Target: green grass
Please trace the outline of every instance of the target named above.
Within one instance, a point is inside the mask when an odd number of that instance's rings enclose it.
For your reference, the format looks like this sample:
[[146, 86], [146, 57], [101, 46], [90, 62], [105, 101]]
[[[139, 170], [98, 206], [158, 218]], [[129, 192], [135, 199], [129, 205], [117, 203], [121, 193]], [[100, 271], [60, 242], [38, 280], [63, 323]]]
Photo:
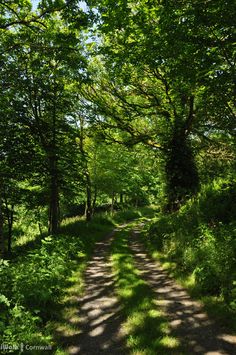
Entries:
[[154, 250], [156, 249], [145, 240], [144, 242], [148, 251], [150, 255], [155, 260], [161, 262], [162, 266], [169, 274], [172, 277], [187, 290], [189, 294], [192, 298], [201, 302], [206, 312], [214, 319], [226, 328], [229, 332], [236, 332], [236, 315], [234, 309], [230, 308], [226, 303], [221, 295], [216, 296], [212, 295], [203, 295], [201, 289], [198, 284], [197, 284], [193, 273], [187, 272], [179, 267], [179, 262], [173, 262], [172, 258], [164, 253]]
[[[18, 234], [18, 239], [14, 239], [12, 257], [10, 261], [0, 263], [0, 281], [1, 285], [0, 300], [1, 317], [0, 322], [0, 337], [3, 342], [10, 344], [26, 343], [32, 345], [52, 345], [58, 353], [63, 353], [63, 347], [60, 347], [60, 337], [67, 334], [73, 335], [78, 331], [76, 315], [77, 311], [75, 297], [83, 293], [83, 274], [96, 242], [103, 238], [118, 224], [141, 216], [148, 213], [149, 208], [139, 210], [135, 209], [116, 213], [112, 216], [108, 214], [97, 214], [89, 224], [81, 217], [68, 218], [63, 221], [58, 235], [54, 237], [44, 235], [39, 236], [37, 225], [27, 223], [26, 227], [22, 224]], [[14, 351], [13, 354], [19, 354], [19, 351]]]
[[[0, 298], [1, 315], [0, 326], [0, 336], [2, 341], [9, 344], [21, 344], [19, 343], [50, 345], [57, 347], [53, 334], [56, 324], [64, 323], [67, 332], [72, 332], [69, 323], [65, 324], [68, 317], [72, 317], [73, 309], [73, 295], [81, 293], [83, 288], [83, 272], [93, 250], [95, 242], [102, 238], [114, 228], [115, 222], [108, 216], [99, 215], [94, 218], [92, 222], [88, 223], [82, 218], [73, 218], [64, 220], [58, 235], [54, 237], [46, 236], [32, 238], [31, 232], [28, 236], [20, 236], [22, 242], [14, 244], [13, 259], [9, 262], [0, 263], [0, 281], [1, 285]], [[11, 353], [18, 354], [18, 350]]]
[[192, 298], [201, 302], [206, 312], [216, 321], [226, 328], [230, 332], [236, 332], [236, 315], [235, 310], [230, 307], [226, 303], [221, 295], [216, 296], [212, 295], [203, 295], [201, 289], [198, 284], [197, 284], [193, 273], [187, 272], [180, 268], [178, 262], [173, 262], [172, 258], [168, 256], [164, 253], [158, 252], [149, 244], [145, 241], [146, 246], [154, 260], [161, 262], [162, 266], [169, 274], [172, 277], [187, 290], [189, 294]]
[[135, 266], [131, 251], [128, 246], [129, 232], [130, 227], [117, 233], [112, 246], [112, 262], [116, 283], [116, 291], [123, 308], [122, 307], [123, 314], [126, 320], [123, 325], [127, 338], [127, 346], [132, 354], [152, 355], [161, 354], [181, 354], [178, 340], [171, 336], [167, 320], [158, 307], [155, 302], [153, 292], [148, 284], [140, 277], [139, 272]]
[[144, 233], [143, 240], [151, 255], [160, 261], [170, 274], [187, 289], [191, 296], [201, 301], [204, 305], [207, 312], [230, 331], [236, 331], [236, 234], [235, 213], [236, 209], [235, 198], [235, 191], [236, 183], [233, 181], [216, 180], [210, 185], [203, 186], [201, 192], [193, 199], [189, 201], [177, 212], [165, 215], [161, 213], [150, 222], [146, 227], [146, 232]]

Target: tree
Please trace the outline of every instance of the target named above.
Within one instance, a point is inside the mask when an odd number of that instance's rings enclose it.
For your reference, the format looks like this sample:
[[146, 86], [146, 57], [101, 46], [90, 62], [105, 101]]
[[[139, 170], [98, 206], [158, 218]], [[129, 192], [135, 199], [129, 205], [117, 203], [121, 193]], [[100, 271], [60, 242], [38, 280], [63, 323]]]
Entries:
[[[210, 2], [199, 3], [194, 1], [190, 5], [188, 1], [177, 3], [172, 1], [156, 3], [141, 1], [135, 3], [131, 1], [119, 1], [116, 6], [110, 1], [98, 2], [91, 0], [90, 4], [97, 6], [101, 20], [98, 26], [102, 36], [100, 49], [108, 76], [108, 84], [101, 86], [104, 90], [106, 85], [113, 106], [106, 114], [113, 118], [120, 127], [130, 133], [134, 139], [148, 143], [153, 143], [153, 129], [149, 132], [139, 131], [134, 123], [137, 116], [142, 120], [151, 121], [151, 127], [156, 127], [156, 142], [155, 146], [160, 145], [164, 153], [165, 161], [169, 209], [175, 209], [187, 197], [195, 193], [198, 188], [199, 180], [192, 147], [193, 135], [198, 134], [199, 127], [206, 122], [206, 114], [202, 112], [207, 94], [207, 112], [212, 128], [215, 124], [217, 115], [224, 113], [224, 120], [235, 116], [232, 112], [232, 84], [228, 85], [227, 78], [233, 71], [233, 53], [232, 40], [233, 26], [231, 11], [235, 9], [219, 1], [214, 4]], [[217, 92], [227, 87], [227, 97], [220, 109], [212, 108], [212, 96], [216, 101], [218, 96], [213, 92], [216, 82], [220, 85]], [[100, 106], [105, 102], [104, 96], [97, 102]], [[223, 16], [215, 16], [219, 15], [223, 10]], [[231, 20], [227, 23], [227, 15]], [[104, 111], [105, 104], [100, 112]], [[222, 108], [226, 104], [227, 109]], [[123, 110], [121, 115], [121, 105]]]
[[[67, 118], [71, 112], [74, 102], [74, 95], [70, 88], [71, 83], [76, 80], [78, 84], [84, 77], [85, 60], [83, 56], [78, 29], [68, 28], [60, 17], [51, 15], [44, 23], [44, 27], [36, 34], [26, 27], [21, 28], [17, 33], [13, 31], [10, 35], [16, 40], [16, 46], [6, 53], [5, 57], [6, 61], [5, 73], [7, 84], [5, 92], [8, 97], [8, 103], [16, 117], [17, 124], [29, 130], [35, 144], [44, 156], [45, 161], [40, 169], [44, 172], [44, 182], [48, 185], [49, 219], [49, 233], [56, 234], [59, 224], [59, 201], [62, 169], [63, 152], [67, 150], [66, 145], [73, 144], [74, 136], [71, 132]], [[17, 77], [16, 83], [13, 78]]]

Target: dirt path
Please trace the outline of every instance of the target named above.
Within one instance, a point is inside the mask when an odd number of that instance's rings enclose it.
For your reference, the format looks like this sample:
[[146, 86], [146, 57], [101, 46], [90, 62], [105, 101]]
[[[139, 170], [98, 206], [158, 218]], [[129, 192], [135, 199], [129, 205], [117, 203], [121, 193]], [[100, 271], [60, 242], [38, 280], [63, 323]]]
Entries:
[[143, 245], [138, 241], [139, 229], [133, 229], [132, 237], [130, 241], [130, 246], [133, 252], [137, 269], [139, 269], [141, 275], [152, 287], [156, 295], [157, 304], [166, 314], [174, 334], [178, 336], [186, 349], [186, 354], [199, 354], [203, 355], [224, 354], [232, 355], [236, 354], [236, 336], [223, 334], [221, 329], [212, 321], [208, 317], [198, 302], [193, 301], [184, 289], [175, 283], [162, 268], [162, 267], [150, 258], [145, 251]]
[[[126, 320], [121, 317], [121, 308], [116, 297], [114, 287], [114, 283], [111, 266], [109, 262], [110, 246], [115, 233], [118, 233], [119, 229], [117, 229], [104, 240], [100, 242], [96, 243], [94, 253], [85, 273], [85, 289], [84, 296], [78, 299], [78, 306], [80, 321], [78, 325], [80, 333], [66, 340], [70, 347], [66, 349], [68, 354], [93, 355], [99, 354], [110, 355], [127, 355], [129, 352], [125, 346], [125, 335], [121, 329], [122, 323]], [[185, 290], [171, 279], [158, 263], [154, 261], [148, 256], [138, 238], [140, 231], [138, 227], [132, 230], [130, 241], [130, 247], [133, 253], [136, 266], [140, 271], [140, 276], [147, 281], [155, 293], [157, 306], [164, 311], [170, 324], [173, 335], [179, 338], [181, 343], [186, 350], [184, 353], [188, 355], [194, 354], [209, 355], [232, 355], [236, 354], [236, 337], [231, 335], [223, 334], [222, 330], [204, 313], [200, 304], [192, 300]]]
[[93, 354], [116, 355], [125, 354], [124, 347], [124, 342], [123, 335], [121, 331], [121, 325], [122, 321], [120, 314], [120, 309], [117, 298], [114, 293], [114, 282], [112, 278], [112, 270], [108, 260], [110, 245], [116, 230], [106, 238], [106, 240], [96, 243], [93, 256], [88, 265], [85, 275], [85, 289], [84, 296], [78, 300], [78, 306], [80, 318], [80, 323], [78, 326], [82, 332], [69, 341], [71, 345], [67, 350], [68, 354], [95, 355]]

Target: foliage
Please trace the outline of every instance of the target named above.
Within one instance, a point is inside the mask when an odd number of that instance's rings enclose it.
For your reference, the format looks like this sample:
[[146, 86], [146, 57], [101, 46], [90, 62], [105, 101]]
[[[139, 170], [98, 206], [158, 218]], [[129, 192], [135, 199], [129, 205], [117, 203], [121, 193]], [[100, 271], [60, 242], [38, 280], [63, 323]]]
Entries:
[[193, 143], [200, 137], [206, 139], [213, 133], [218, 133], [220, 129], [231, 135], [235, 120], [235, 108], [233, 103], [235, 74], [234, 67], [233, 30], [232, 11], [236, 12], [230, 4], [206, 2], [200, 5], [195, 1], [190, 4], [186, 1], [178, 3], [173, 1], [156, 3], [142, 1], [135, 3], [131, 1], [120, 1], [118, 6], [114, 6], [112, 1], [88, 1], [88, 3], [97, 7], [101, 37], [99, 48], [105, 68], [99, 81], [99, 73], [94, 80], [93, 93], [87, 96], [96, 106], [96, 110], [102, 117], [102, 123], [106, 119], [107, 128], [114, 127], [127, 133], [124, 138], [125, 144], [135, 144], [140, 141], [162, 151], [164, 160], [166, 190], [169, 210], [178, 209], [181, 203], [198, 191], [199, 178], [194, 156]]
[[191, 286], [192, 290], [200, 295], [208, 295], [222, 297], [232, 312], [235, 311], [235, 285], [236, 271], [235, 267], [236, 255], [236, 246], [235, 242], [236, 238], [235, 211], [235, 189], [236, 185], [234, 180], [217, 179], [211, 184], [205, 185], [196, 198], [191, 200], [180, 209], [180, 211], [169, 215], [160, 215], [155, 222], [150, 225], [148, 233], [148, 240], [153, 249], [161, 252], [165, 260], [171, 261], [178, 274], [193, 276], [195, 281], [193, 290], [193, 285]]
[[[99, 216], [90, 224], [86, 224], [81, 218], [73, 218], [64, 220], [60, 233], [56, 239], [49, 236], [42, 239], [38, 246], [34, 246], [34, 249], [26, 251], [26, 255], [20, 255], [16, 258], [14, 263], [10, 263], [1, 259], [0, 273], [1, 289], [0, 304], [1, 302], [1, 315], [0, 332], [3, 342], [14, 345], [22, 343], [31, 344], [36, 344], [53, 345], [53, 341], [51, 332], [45, 328], [45, 324], [51, 319], [57, 317], [57, 313], [59, 309], [60, 301], [68, 284], [70, 276], [75, 269], [83, 266], [92, 251], [95, 241], [104, 236], [112, 227], [114, 222], [105, 217]], [[82, 280], [77, 280], [78, 284]]]
[[[162, 252], [181, 272], [190, 274], [201, 294], [222, 298], [229, 309], [235, 310], [236, 299], [235, 240], [235, 187], [235, 56], [234, 37], [235, 5], [229, 1], [137, 1], [86, 0], [41, 0], [33, 12], [30, 0], [2, 0], [0, 4], [0, 87], [0, 256], [11, 259], [9, 263], [3, 262], [0, 270], [2, 319], [0, 323], [0, 334], [8, 342], [27, 341], [40, 336], [43, 343], [52, 342], [44, 328], [48, 315], [58, 303], [71, 273], [78, 263], [83, 266], [93, 247], [95, 240], [117, 222], [138, 217], [141, 212], [132, 208], [127, 212], [124, 208], [160, 202], [161, 213], [149, 229], [149, 242], [157, 250]], [[104, 216], [95, 216], [89, 225], [77, 218], [63, 221], [63, 217], [86, 213], [88, 222], [98, 210], [107, 212]], [[110, 217], [108, 211], [120, 209], [120, 213]], [[115, 262], [118, 269], [122, 268], [119, 258]]]
[[135, 205], [147, 205], [156, 198], [158, 180], [155, 176], [156, 160], [154, 154], [143, 147], [139, 146], [132, 150], [116, 144], [110, 145], [101, 143], [97, 144], [96, 143], [89, 153], [90, 158], [89, 163], [89, 168], [91, 172], [92, 185], [96, 187], [96, 192], [98, 196], [104, 194], [111, 198], [114, 194], [116, 198], [121, 196], [122, 201], [119, 201], [120, 206]]

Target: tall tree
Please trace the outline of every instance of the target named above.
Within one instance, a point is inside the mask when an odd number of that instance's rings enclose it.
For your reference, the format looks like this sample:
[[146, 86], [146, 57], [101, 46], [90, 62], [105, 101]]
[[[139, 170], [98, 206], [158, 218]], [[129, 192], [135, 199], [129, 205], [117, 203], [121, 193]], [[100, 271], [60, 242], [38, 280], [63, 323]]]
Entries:
[[79, 29], [67, 27], [65, 21], [58, 15], [51, 15], [44, 23], [43, 28], [36, 33], [26, 27], [21, 28], [17, 33], [12, 32], [16, 45], [7, 53], [6, 58], [5, 72], [8, 77], [8, 88], [9, 104], [15, 114], [18, 124], [30, 130], [30, 134], [46, 159], [42, 171], [45, 172], [45, 182], [48, 186], [49, 218], [49, 233], [56, 234], [59, 224], [59, 200], [62, 169], [60, 169], [63, 159], [64, 150], [66, 151], [66, 145], [71, 144], [74, 138], [68, 139], [66, 135], [70, 136], [69, 124], [67, 118], [71, 112], [74, 104], [74, 96], [69, 87], [76, 80], [78, 87], [80, 82], [84, 77], [84, 70], [86, 61], [83, 56]]
[[[193, 134], [198, 133], [198, 128], [206, 123], [206, 113], [208, 122], [214, 128], [217, 115], [224, 115], [224, 121], [235, 118], [232, 108], [233, 81], [228, 82], [227, 77], [234, 72], [233, 51], [233, 30], [232, 13], [236, 10], [229, 4], [221, 1], [213, 2], [192, 2], [184, 1], [180, 3], [172, 1], [149, 2], [143, 1], [136, 2], [120, 0], [115, 7], [111, 1], [89, 2], [93, 6], [97, 6], [101, 20], [98, 26], [102, 37], [100, 49], [107, 70], [111, 89], [107, 90], [114, 97], [109, 101], [115, 103], [109, 114], [124, 129], [136, 138], [148, 142], [147, 135], [144, 131], [140, 132], [133, 124], [135, 116], [153, 123], [152, 127], [156, 126], [157, 143], [161, 143], [162, 149], [164, 150], [169, 208], [176, 208], [183, 199], [196, 192], [198, 185], [198, 174], [194, 160], [194, 156], [191, 144]], [[227, 94], [223, 104], [218, 107], [212, 107], [213, 100], [218, 100], [221, 89], [226, 89]], [[123, 118], [117, 113], [123, 105]], [[208, 104], [205, 106], [206, 95]], [[229, 22], [226, 21], [229, 14]], [[215, 90], [217, 84], [219, 88]]]

